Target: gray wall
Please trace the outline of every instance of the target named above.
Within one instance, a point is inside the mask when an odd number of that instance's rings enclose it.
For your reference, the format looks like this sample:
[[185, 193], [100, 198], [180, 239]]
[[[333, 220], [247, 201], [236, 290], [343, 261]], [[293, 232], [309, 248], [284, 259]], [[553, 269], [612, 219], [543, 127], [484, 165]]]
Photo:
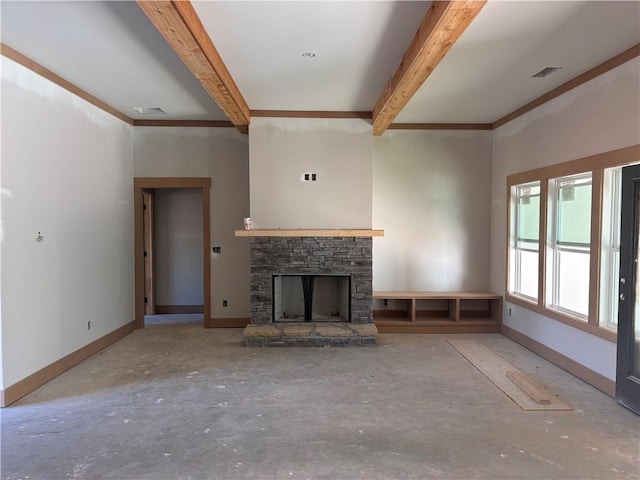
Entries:
[[[372, 224], [372, 131], [370, 122], [356, 119], [304, 119], [254, 118], [251, 123], [249, 139], [250, 151], [251, 216], [255, 228], [370, 229]], [[317, 173], [317, 181], [305, 183], [300, 178], [304, 172]]]
[[[361, 120], [294, 119], [259, 119], [252, 119], [250, 139], [251, 215], [255, 228], [382, 228], [386, 236], [374, 239], [374, 290], [487, 290], [489, 286], [490, 213], [492, 134], [488, 131], [388, 131], [381, 137], [373, 137], [369, 123]], [[318, 183], [305, 183], [299, 180], [303, 172], [318, 172]]]
[[489, 290], [490, 199], [492, 139], [490, 131], [411, 131], [391, 130], [374, 140], [373, 171], [373, 226], [385, 229], [385, 237], [374, 239], [374, 267], [373, 274], [374, 290], [423, 290], [428, 291], [469, 290]]
[[[133, 320], [133, 262], [132, 147], [133, 127], [127, 124], [8, 59], [1, 56], [1, 121], [2, 127], [0, 209], [1, 278], [2, 384], [5, 388]], [[37, 231], [44, 235], [44, 241], [36, 242]]]
[[177, 189], [156, 189], [154, 196], [154, 247], [155, 301], [157, 305], [203, 305], [202, 220], [202, 189], [175, 188]]
[[[210, 232], [211, 246], [221, 246], [222, 254], [214, 254], [210, 249], [212, 318], [249, 318], [249, 242], [247, 238], [235, 238], [234, 231], [243, 227], [243, 218], [249, 209], [248, 137], [231, 128], [155, 127], [135, 127], [134, 132], [134, 175], [138, 177], [211, 177], [210, 213], [211, 223]], [[228, 307], [222, 307], [222, 299], [228, 299]]]

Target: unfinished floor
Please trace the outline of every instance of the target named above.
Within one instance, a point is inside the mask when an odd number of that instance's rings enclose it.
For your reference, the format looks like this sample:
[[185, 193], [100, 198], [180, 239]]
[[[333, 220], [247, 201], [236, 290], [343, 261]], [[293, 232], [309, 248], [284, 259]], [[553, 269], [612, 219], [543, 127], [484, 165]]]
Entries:
[[206, 330], [197, 325], [154, 325], [136, 331], [2, 411], [1, 480], [34, 479], [466, 479], [624, 479], [640, 477], [640, 418], [616, 404], [614, 400], [499, 334], [455, 336], [477, 339], [530, 377], [542, 383], [574, 408], [571, 412], [524, 412], [447, 343], [448, 336], [422, 335], [378, 335], [378, 347], [260, 349], [243, 347], [241, 329]]

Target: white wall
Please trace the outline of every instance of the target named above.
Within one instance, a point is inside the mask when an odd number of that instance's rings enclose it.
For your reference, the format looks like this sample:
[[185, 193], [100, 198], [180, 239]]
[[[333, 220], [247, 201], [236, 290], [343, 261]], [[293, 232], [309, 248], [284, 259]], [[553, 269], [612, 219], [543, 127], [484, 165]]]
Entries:
[[[211, 301], [213, 318], [247, 318], [249, 314], [249, 244], [248, 238], [235, 238], [234, 230], [243, 228], [243, 218], [249, 209], [249, 182], [248, 137], [231, 128], [153, 127], [136, 127], [134, 131], [134, 176], [139, 177], [210, 177], [212, 181], [210, 201], [211, 223], [211, 246], [221, 246], [221, 254], [210, 253], [211, 271]], [[222, 307], [222, 299], [228, 299], [228, 307]]]
[[487, 290], [489, 286], [490, 197], [492, 137], [490, 131], [412, 131], [390, 130], [374, 140], [373, 197], [373, 225], [386, 230], [383, 238], [374, 238], [373, 281], [374, 290], [423, 290], [427, 291], [468, 290]]
[[202, 218], [202, 189], [170, 188], [156, 190], [154, 196], [154, 251], [155, 299], [156, 305], [203, 305]]
[[[372, 128], [369, 121], [354, 119], [319, 119], [253, 118], [250, 128], [250, 167], [251, 215], [254, 228], [330, 228], [342, 229], [359, 228], [368, 229], [372, 227]], [[300, 178], [304, 172], [317, 173], [317, 182], [302, 182]]]
[[[132, 127], [6, 58], [1, 57], [2, 88], [1, 97], [2, 143], [1, 147], [2, 175], [2, 280], [1, 284], [3, 384], [5, 388], [98, 338], [133, 320], [133, 223], [132, 190], [133, 160]], [[36, 232], [42, 232], [45, 241], [36, 242]], [[91, 331], [86, 327], [91, 320]]]
[[[3, 374], [4, 370], [3, 363], [3, 357], [4, 359], [2, 344], [3, 346], [3, 337], [2, 332], [3, 328], [2, 311], [2, 266], [2, 248], [4, 237], [4, 223], [3, 206], [5, 199], [5, 191], [2, 180], [2, 154], [1, 150], [2, 146], [2, 130], [0, 127], [0, 389], [4, 389], [4, 380]], [[2, 100], [0, 94], [0, 125], [2, 118], [1, 110], [2, 108]]]
[[[511, 174], [604, 152], [640, 143], [640, 59], [635, 59], [541, 106], [494, 131], [493, 148], [491, 264], [491, 289], [497, 292], [505, 293], [506, 237], [506, 177]], [[514, 329], [578, 362], [610, 379], [615, 380], [616, 345], [548, 318], [518, 307], [511, 317], [504, 315], [504, 323]]]

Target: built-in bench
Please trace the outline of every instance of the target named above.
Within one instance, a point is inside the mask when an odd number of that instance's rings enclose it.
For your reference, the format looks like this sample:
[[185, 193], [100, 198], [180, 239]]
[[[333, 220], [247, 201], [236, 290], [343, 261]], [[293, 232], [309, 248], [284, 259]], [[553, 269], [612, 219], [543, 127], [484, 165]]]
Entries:
[[491, 292], [429, 292], [407, 291], [375, 291], [373, 295], [373, 318], [379, 333], [499, 333], [502, 317], [502, 296]]

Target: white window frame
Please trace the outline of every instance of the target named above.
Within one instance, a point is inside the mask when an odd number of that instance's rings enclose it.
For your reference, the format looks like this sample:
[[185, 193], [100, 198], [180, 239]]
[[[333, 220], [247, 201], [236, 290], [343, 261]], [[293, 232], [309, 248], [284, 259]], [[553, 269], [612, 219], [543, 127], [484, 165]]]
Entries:
[[601, 243], [602, 273], [601, 277], [600, 306], [599, 325], [608, 329], [617, 330], [618, 318], [619, 275], [621, 211], [621, 190], [622, 166], [604, 170], [603, 211], [603, 229]]

